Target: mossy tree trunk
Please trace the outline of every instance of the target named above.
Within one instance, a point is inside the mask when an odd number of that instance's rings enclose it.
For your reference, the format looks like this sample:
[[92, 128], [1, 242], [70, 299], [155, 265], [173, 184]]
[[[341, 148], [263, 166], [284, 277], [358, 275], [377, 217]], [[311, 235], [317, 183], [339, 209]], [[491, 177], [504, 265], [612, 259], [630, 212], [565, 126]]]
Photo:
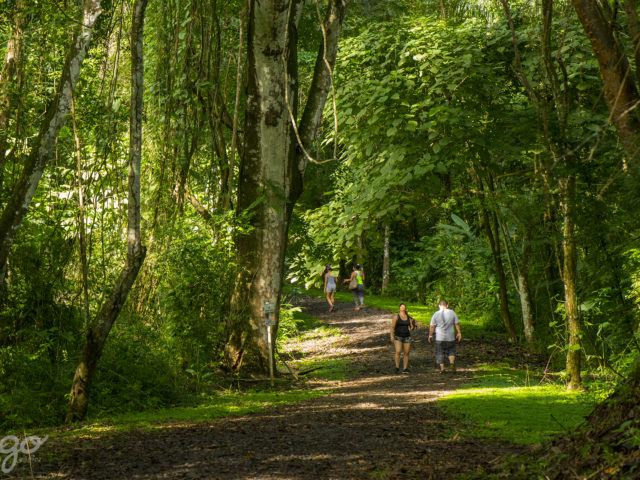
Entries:
[[248, 76], [243, 151], [240, 168], [236, 214], [249, 218], [251, 230], [237, 238], [238, 257], [240, 269], [228, 322], [228, 339], [225, 351], [225, 363], [230, 370], [261, 374], [268, 372], [269, 356], [263, 304], [267, 301], [275, 307], [276, 323], [279, 309], [284, 258], [291, 212], [302, 191], [304, 175], [308, 160], [305, 151], [309, 151], [322, 118], [322, 112], [331, 84], [331, 71], [335, 62], [338, 41], [346, 4], [341, 0], [330, 0], [323, 25], [326, 35], [319, 51], [305, 109], [299, 124], [297, 140], [292, 120], [297, 120], [298, 101], [297, 54], [297, 26], [304, 3], [300, 0], [285, 2], [278, 0], [250, 0], [247, 42], [247, 70]]

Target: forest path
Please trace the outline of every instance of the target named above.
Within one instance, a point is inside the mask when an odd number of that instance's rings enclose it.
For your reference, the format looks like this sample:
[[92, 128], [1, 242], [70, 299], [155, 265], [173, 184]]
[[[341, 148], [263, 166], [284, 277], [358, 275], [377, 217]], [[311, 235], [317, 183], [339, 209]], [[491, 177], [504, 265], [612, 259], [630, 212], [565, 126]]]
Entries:
[[330, 344], [294, 345], [288, 350], [306, 350], [305, 356], [321, 355], [325, 358], [349, 358], [357, 371], [349, 380], [334, 383], [332, 394], [293, 404], [275, 406], [256, 413], [204, 423], [168, 425], [148, 430], [141, 429], [98, 437], [74, 439], [70, 445], [53, 447], [63, 453], [50, 461], [36, 463], [33, 478], [30, 473], [23, 478], [72, 479], [363, 479], [451, 479], [458, 473], [491, 472], [502, 455], [524, 451], [524, 447], [490, 441], [462, 441], [456, 434], [456, 425], [435, 402], [439, 397], [461, 386], [469, 376], [474, 363], [495, 360], [498, 352], [510, 350], [507, 345], [485, 344], [478, 341], [464, 341], [458, 348], [458, 374], [438, 375], [433, 358], [433, 347], [427, 343], [427, 330], [421, 326], [412, 345], [409, 375], [395, 374], [393, 360], [393, 346], [389, 340], [390, 312], [368, 307], [356, 313], [349, 304], [339, 304], [336, 312], [329, 314], [324, 300], [304, 297], [300, 303], [304, 310], [344, 333]]

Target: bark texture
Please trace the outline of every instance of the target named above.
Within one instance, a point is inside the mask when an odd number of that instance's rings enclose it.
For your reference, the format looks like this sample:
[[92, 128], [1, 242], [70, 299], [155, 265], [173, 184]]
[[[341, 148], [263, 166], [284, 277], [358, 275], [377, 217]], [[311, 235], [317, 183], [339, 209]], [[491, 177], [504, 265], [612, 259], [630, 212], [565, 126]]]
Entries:
[[389, 223], [385, 224], [384, 237], [383, 269], [382, 274], [382, 282], [381, 291], [383, 295], [387, 292], [390, 278], [390, 228]]
[[[627, 154], [631, 157], [636, 157], [638, 153], [637, 149], [640, 130], [640, 122], [637, 108], [640, 100], [627, 57], [615, 39], [613, 30], [615, 25], [607, 21], [598, 2], [591, 0], [571, 0], [580, 21], [591, 43], [593, 52], [598, 61], [604, 89], [604, 97], [610, 112], [612, 122]], [[631, 28], [637, 28], [637, 19], [634, 15], [630, 19]], [[627, 2], [629, 7], [635, 7], [635, 2]]]
[[[279, 0], [250, 0], [247, 42], [247, 90], [243, 149], [238, 188], [237, 215], [249, 217], [252, 230], [237, 239], [238, 256], [241, 268], [232, 302], [231, 314], [228, 320], [228, 340], [225, 350], [225, 363], [232, 370], [263, 374], [268, 371], [269, 359], [264, 309], [265, 301], [275, 306], [276, 323], [278, 317], [284, 259], [290, 216], [294, 205], [302, 191], [304, 173], [307, 161], [297, 140], [292, 119], [297, 119], [298, 89], [297, 66], [297, 24], [304, 2], [297, 0], [286, 2]], [[345, 6], [342, 0], [332, 0], [329, 5], [324, 27], [327, 35], [319, 54], [306, 107], [298, 130], [304, 149], [309, 149], [321, 120], [322, 112], [330, 86], [330, 71], [333, 67]]]
[[582, 388], [581, 372], [581, 359], [582, 355], [580, 333], [581, 329], [578, 310], [577, 289], [577, 250], [576, 246], [574, 216], [576, 188], [576, 180], [574, 176], [568, 176], [564, 191], [564, 201], [563, 252], [564, 256], [563, 275], [565, 294], [565, 308], [569, 333], [569, 347], [566, 364], [568, 380], [568, 388], [573, 390]]
[[[35, 143], [28, 156], [20, 176], [13, 189], [12, 194], [0, 218], [0, 265], [4, 266], [7, 261], [10, 249], [18, 229], [28, 209], [46, 165], [54, 153], [56, 140], [70, 110], [71, 100], [93, 32], [93, 27], [101, 12], [100, 0], [85, 0], [83, 7], [83, 14], [82, 23], [76, 31], [73, 42], [68, 51], [62, 72], [57, 93], [49, 106]], [[4, 269], [0, 269], [0, 275], [4, 278]]]
[[23, 32], [25, 24], [24, 3], [22, 0], [16, 1], [13, 27], [7, 43], [6, 55], [0, 75], [0, 190], [2, 187], [4, 176], [4, 168], [6, 160], [6, 152], [9, 144], [8, 140], [9, 120], [12, 109], [12, 98], [10, 84], [14, 82], [14, 78], [17, 77], [22, 64], [22, 44]]
[[132, 73], [130, 128], [129, 166], [127, 252], [126, 263], [111, 293], [97, 315], [94, 324], [88, 329], [82, 355], [73, 380], [66, 418], [66, 423], [83, 419], [86, 415], [89, 399], [89, 393], [101, 354], [110, 331], [124, 305], [146, 255], [146, 248], [141, 244], [140, 225], [140, 176], [142, 141], [143, 75], [143, 34], [144, 16], [148, 0], [135, 0], [131, 32], [131, 61]]
[[523, 318], [523, 328], [526, 341], [529, 346], [535, 345], [535, 328], [533, 316], [533, 309], [529, 283], [529, 267], [531, 255], [531, 247], [529, 235], [527, 231], [523, 240], [523, 248], [518, 271], [518, 292], [520, 296], [521, 306]]

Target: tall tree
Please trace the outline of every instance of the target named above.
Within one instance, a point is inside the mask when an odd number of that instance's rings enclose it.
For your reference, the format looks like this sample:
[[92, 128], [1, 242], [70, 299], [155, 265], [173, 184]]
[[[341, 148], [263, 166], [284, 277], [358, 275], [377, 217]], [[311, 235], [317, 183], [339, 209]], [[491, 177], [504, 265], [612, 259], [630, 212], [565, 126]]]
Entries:
[[331, 86], [332, 72], [336, 57], [338, 41], [346, 8], [344, 0], [330, 0], [321, 26], [323, 35], [304, 112], [298, 126], [297, 27], [304, 3], [300, 0], [285, 2], [281, 0], [250, 0], [247, 48], [247, 66], [248, 78], [243, 148], [238, 189], [237, 214], [250, 215], [252, 230], [237, 239], [239, 262], [242, 268], [236, 286], [228, 328], [229, 337], [225, 352], [226, 363], [230, 369], [264, 373], [268, 370], [269, 358], [266, 329], [264, 325], [264, 303], [268, 302], [275, 306], [277, 316], [280, 298], [284, 259], [290, 217], [294, 205], [302, 191], [304, 174], [309, 159], [307, 155], [321, 121], [323, 108]]
[[143, 29], [145, 12], [148, 0], [136, 0], [134, 4], [131, 31], [131, 101], [130, 124], [128, 205], [127, 252], [126, 263], [108, 298], [101, 308], [92, 326], [87, 330], [86, 339], [79, 364], [76, 370], [71, 389], [66, 418], [66, 423], [86, 417], [91, 385], [107, 338], [131, 290], [146, 255], [146, 250], [141, 241], [140, 223], [141, 211], [140, 176], [142, 144], [143, 82], [144, 73], [143, 50]]
[[0, 217], [0, 282], [4, 279], [6, 272], [6, 265], [10, 249], [18, 229], [28, 209], [46, 165], [54, 154], [56, 140], [70, 110], [72, 96], [79, 77], [81, 68], [94, 31], [94, 25], [101, 13], [100, 0], [85, 0], [83, 7], [83, 15], [67, 53], [64, 65], [56, 94], [49, 106], [38, 135], [26, 161], [20, 176], [13, 189], [12, 194]]

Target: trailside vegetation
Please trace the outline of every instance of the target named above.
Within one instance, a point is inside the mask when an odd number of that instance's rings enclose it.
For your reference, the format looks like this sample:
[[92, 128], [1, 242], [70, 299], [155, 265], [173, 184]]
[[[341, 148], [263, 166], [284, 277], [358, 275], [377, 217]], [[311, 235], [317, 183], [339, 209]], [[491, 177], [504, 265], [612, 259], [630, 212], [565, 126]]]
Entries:
[[262, 380], [268, 372], [269, 354], [264, 317], [265, 304], [275, 305], [276, 332], [292, 327], [283, 291], [321, 286], [323, 268], [331, 263], [344, 280], [355, 262], [364, 266], [368, 295], [383, 293], [428, 307], [445, 297], [459, 314], [481, 319], [483, 328], [548, 359], [547, 367], [569, 390], [611, 393], [587, 420], [581, 435], [625, 444], [637, 437], [640, 358], [640, 263], [638, 207], [639, 70], [638, 2], [541, 1], [323, 0], [191, 0], [44, 2], [9, 0], [0, 13], [0, 428], [21, 428], [80, 420], [99, 412], [130, 412], [176, 405], [229, 375]]

